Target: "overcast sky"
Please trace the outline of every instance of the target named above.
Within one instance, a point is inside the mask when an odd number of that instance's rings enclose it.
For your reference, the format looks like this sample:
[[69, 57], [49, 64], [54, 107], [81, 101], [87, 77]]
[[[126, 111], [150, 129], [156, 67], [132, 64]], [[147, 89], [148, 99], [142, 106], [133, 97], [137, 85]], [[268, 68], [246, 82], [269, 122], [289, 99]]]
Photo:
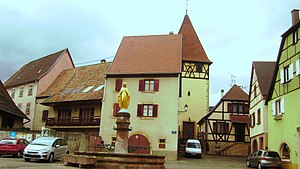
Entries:
[[[186, 0], [181, 0], [106, 0], [0, 0], [0, 79], [4, 82], [23, 65], [33, 60], [68, 47], [76, 67], [96, 63], [103, 59], [112, 60], [118, 48], [123, 36], [167, 34], [171, 31], [178, 33], [186, 11]], [[210, 105], [214, 105], [220, 100], [220, 89], [229, 90], [233, 80], [238, 85], [245, 87], [247, 93], [249, 89], [251, 67], [252, 61], [276, 61], [282, 34], [291, 26], [291, 10], [300, 8], [300, 0], [211, 0], [207, 1], [201, 0], [189, 0], [187, 7], [189, 16], [201, 42], [209, 58], [213, 63], [210, 68]]]

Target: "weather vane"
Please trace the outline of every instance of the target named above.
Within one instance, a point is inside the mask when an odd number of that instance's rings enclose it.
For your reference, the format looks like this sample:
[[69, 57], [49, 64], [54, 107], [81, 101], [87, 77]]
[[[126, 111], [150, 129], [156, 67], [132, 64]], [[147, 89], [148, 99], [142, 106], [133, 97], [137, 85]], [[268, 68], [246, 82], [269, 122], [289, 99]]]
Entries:
[[188, 0], [186, 0], [186, 14], [187, 16], [188, 6]]

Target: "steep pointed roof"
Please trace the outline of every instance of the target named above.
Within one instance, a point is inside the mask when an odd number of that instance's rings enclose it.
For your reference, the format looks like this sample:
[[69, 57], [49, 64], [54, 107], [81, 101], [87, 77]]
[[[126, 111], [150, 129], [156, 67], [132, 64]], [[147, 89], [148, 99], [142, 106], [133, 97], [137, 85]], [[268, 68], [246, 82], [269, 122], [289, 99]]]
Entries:
[[48, 55], [38, 59], [30, 62], [26, 64], [22, 67], [12, 76], [4, 83], [5, 87], [11, 87], [31, 82], [38, 80], [50, 71], [53, 66], [57, 61], [65, 52], [69, 52], [67, 48]]
[[193, 26], [188, 15], [185, 15], [184, 19], [178, 34], [182, 34], [183, 35], [182, 40], [182, 60], [195, 61], [201, 62], [212, 63], [208, 58], [204, 49], [201, 43]]
[[235, 84], [236, 85], [233, 85], [231, 89], [223, 96], [221, 100], [226, 100], [241, 101], [248, 101], [248, 94], [246, 93], [239, 87]]
[[0, 81], [0, 110], [16, 116], [27, 119], [29, 120], [29, 119], [15, 104], [11, 98], [9, 94], [5, 88], [1, 80]]
[[[257, 78], [260, 90], [263, 96], [267, 96], [267, 95], [269, 91], [272, 80], [273, 75], [274, 73], [276, 62], [270, 62], [254, 61], [252, 71], [255, 71]], [[252, 79], [251, 77], [251, 83], [249, 84], [252, 84]], [[251, 89], [250, 90], [251, 92]]]

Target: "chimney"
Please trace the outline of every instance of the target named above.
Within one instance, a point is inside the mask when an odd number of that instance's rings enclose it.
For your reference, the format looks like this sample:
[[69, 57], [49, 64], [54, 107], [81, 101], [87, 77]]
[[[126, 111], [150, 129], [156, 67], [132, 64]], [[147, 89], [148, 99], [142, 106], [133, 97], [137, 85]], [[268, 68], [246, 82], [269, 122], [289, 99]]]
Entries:
[[224, 89], [221, 89], [221, 98], [225, 97], [224, 96]]
[[299, 10], [297, 9], [293, 9], [291, 12], [292, 22], [292, 26], [293, 26], [299, 22]]
[[174, 35], [174, 33], [175, 32], [171, 31], [170, 30], [169, 35]]
[[103, 59], [99, 62], [104, 63], [106, 63], [106, 61], [107, 60]]

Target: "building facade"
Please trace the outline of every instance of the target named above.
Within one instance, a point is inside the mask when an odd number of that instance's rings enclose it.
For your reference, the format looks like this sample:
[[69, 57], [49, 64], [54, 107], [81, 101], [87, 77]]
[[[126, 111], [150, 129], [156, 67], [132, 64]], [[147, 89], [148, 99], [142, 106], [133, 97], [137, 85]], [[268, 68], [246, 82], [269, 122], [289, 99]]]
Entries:
[[35, 115], [36, 101], [36, 96], [45, 91], [60, 73], [62, 70], [75, 67], [74, 65], [69, 52], [67, 48], [57, 52], [43, 57], [26, 64], [22, 67], [5, 82], [5, 87], [10, 94], [12, 99], [19, 108], [19, 109], [23, 111], [30, 120], [30, 122], [26, 123], [24, 127], [32, 129], [33, 125], [33, 119]]
[[42, 127], [56, 131], [71, 132], [76, 132], [94, 135], [98, 135], [100, 127], [101, 112], [103, 93], [105, 86], [105, 80], [104, 75], [111, 63], [104, 62], [98, 64], [85, 66], [63, 70], [46, 91], [37, 96], [37, 101], [36, 112], [34, 120], [34, 129], [41, 129]]
[[297, 169], [299, 165], [300, 139], [300, 112], [299, 114], [300, 107], [297, 103], [300, 97], [300, 51], [299, 35], [300, 31], [299, 10], [292, 10], [292, 25], [282, 36], [281, 44], [279, 50], [275, 68], [275, 70], [268, 96], [268, 111], [269, 109], [268, 118], [268, 138], [269, 149], [272, 150], [278, 151], [284, 162], [284, 168], [290, 168]]
[[204, 148], [204, 151], [208, 154], [232, 155], [237, 156], [247, 156], [249, 153], [250, 136], [249, 123], [250, 122], [249, 117], [248, 94], [244, 92], [241, 88], [234, 84], [231, 89], [225, 94], [211, 111], [198, 122], [199, 125], [203, 134], [201, 141]]
[[252, 63], [252, 67], [250, 83], [249, 102], [250, 108], [249, 106], [250, 120], [250, 130], [251, 148], [251, 152], [259, 150], [268, 150], [268, 106], [266, 105], [266, 101], [273, 75], [275, 66], [275, 62], [256, 62], [258, 61]]
[[19, 129], [23, 128], [23, 121], [27, 122], [30, 120], [29, 119], [15, 104], [11, 98], [9, 94], [6, 90], [1, 80], [0, 81], [0, 128], [5, 129], [9, 128], [10, 129], [18, 128]]

